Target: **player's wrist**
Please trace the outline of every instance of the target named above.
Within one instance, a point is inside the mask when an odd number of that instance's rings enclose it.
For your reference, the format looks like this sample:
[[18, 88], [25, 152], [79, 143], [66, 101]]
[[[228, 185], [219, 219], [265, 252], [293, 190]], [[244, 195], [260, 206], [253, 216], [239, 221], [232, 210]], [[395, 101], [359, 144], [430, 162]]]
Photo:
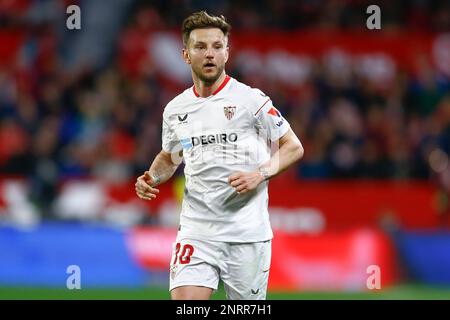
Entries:
[[262, 181], [268, 181], [270, 178], [270, 174], [268, 170], [268, 168], [260, 167], [258, 170], [259, 173], [262, 178]]
[[159, 175], [157, 175], [150, 173], [149, 175], [151, 179], [151, 186], [154, 187], [160, 184], [161, 183], [161, 179]]

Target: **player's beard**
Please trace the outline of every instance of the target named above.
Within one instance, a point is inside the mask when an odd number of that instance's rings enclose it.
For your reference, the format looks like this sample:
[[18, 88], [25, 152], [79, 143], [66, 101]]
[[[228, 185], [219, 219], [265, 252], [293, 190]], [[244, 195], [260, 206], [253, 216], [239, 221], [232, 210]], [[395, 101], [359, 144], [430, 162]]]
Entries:
[[222, 73], [224, 69], [224, 65], [219, 66], [218, 64], [216, 67], [217, 68], [217, 72], [213, 74], [205, 74], [202, 69], [204, 68], [202, 66], [199, 71], [193, 68], [193, 71], [198, 78], [207, 85], [211, 85], [215, 83]]

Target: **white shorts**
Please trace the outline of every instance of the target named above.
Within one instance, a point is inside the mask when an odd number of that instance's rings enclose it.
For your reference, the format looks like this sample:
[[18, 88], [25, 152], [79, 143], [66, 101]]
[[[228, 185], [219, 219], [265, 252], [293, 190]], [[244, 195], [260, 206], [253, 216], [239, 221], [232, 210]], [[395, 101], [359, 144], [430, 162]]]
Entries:
[[173, 249], [170, 267], [170, 290], [177, 287], [190, 285], [207, 287], [217, 290], [219, 279], [223, 281], [227, 299], [234, 300], [265, 300], [266, 296], [271, 256], [271, 241], [251, 243], [232, 243], [186, 239], [182, 239], [173, 244]]

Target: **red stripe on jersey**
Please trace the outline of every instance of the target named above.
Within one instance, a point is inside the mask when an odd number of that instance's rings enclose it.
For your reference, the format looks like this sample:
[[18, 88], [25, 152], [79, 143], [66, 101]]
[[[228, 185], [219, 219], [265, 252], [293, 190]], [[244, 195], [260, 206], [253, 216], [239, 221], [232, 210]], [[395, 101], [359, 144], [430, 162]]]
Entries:
[[255, 117], [259, 112], [263, 107], [264, 107], [266, 103], [270, 101], [270, 97], [258, 110], [255, 114]]
[[230, 79], [231, 77], [227, 75], [226, 76], [224, 80], [220, 86], [214, 91], [213, 95], [217, 94], [219, 92], [223, 89]]
[[193, 91], [195, 96], [198, 97], [200, 96], [196, 90], [195, 85], [193, 87]]
[[[228, 74], [225, 78], [219, 87], [214, 91], [212, 95], [216, 95], [219, 92], [224, 88], [231, 78]], [[200, 96], [196, 90], [195, 86], [194, 84], [193, 89], [194, 94], [196, 97], [200, 97]]]

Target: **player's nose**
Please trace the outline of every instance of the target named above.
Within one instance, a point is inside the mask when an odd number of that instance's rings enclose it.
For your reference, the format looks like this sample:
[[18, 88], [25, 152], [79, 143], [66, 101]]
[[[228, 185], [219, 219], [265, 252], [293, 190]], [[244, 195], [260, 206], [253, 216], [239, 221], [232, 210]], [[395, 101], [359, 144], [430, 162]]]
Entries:
[[206, 58], [213, 58], [214, 56], [214, 51], [212, 47], [208, 48], [207, 49], [205, 53], [206, 55]]

